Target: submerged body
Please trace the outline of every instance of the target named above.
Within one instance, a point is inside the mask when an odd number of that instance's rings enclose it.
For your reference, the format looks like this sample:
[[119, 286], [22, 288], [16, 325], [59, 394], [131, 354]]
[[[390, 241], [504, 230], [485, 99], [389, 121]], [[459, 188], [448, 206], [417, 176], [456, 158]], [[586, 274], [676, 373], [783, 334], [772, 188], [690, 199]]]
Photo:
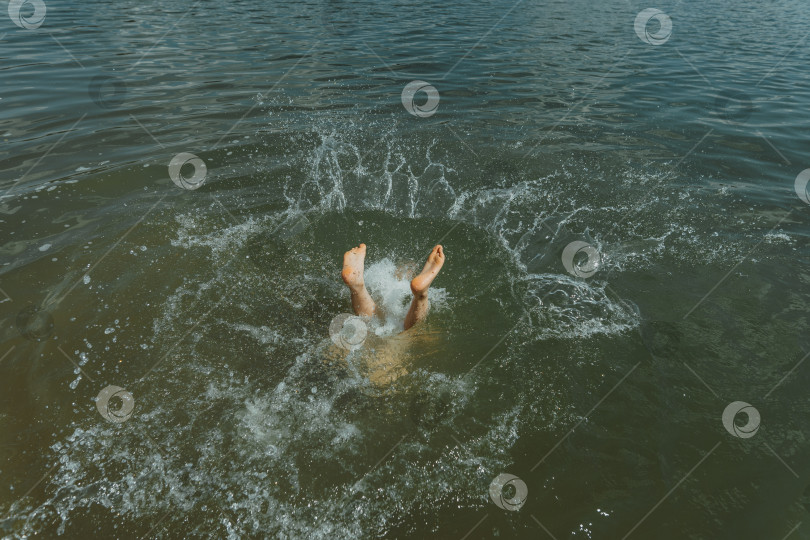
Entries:
[[[363, 354], [365, 367], [369, 379], [374, 385], [381, 386], [391, 383], [407, 372], [405, 359], [413, 344], [413, 338], [419, 333], [421, 342], [435, 341], [435, 336], [431, 336], [429, 332], [422, 332], [412, 327], [425, 319], [429, 310], [428, 289], [444, 264], [445, 258], [442, 246], [437, 244], [430, 253], [422, 271], [409, 282], [413, 298], [405, 318], [402, 332], [398, 335], [380, 338], [371, 334], [367, 346], [367, 354]], [[342, 278], [351, 291], [351, 300], [354, 313], [358, 316], [368, 320], [375, 315], [379, 315], [377, 306], [365, 286], [364, 269], [366, 245], [361, 244], [344, 254]], [[405, 267], [398, 269], [398, 273], [407, 274], [414, 269]]]

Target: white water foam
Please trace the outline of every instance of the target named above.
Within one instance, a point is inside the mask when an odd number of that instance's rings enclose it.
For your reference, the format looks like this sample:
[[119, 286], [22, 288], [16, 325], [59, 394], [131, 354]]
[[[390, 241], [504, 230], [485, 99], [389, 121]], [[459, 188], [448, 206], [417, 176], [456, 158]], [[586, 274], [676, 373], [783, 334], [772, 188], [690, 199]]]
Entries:
[[[412, 298], [410, 287], [410, 279], [414, 276], [407, 272], [410, 267], [412, 273], [421, 271], [421, 266], [416, 263], [404, 263], [398, 267], [391, 259], [385, 258], [367, 266], [365, 270], [365, 282], [367, 288], [377, 304], [379, 310], [383, 315], [379, 324], [374, 330], [378, 336], [388, 336], [401, 332]], [[446, 308], [448, 304], [448, 296], [445, 288], [437, 287], [431, 287], [429, 295], [430, 309], [432, 313]]]
[[[93, 415], [80, 420], [74, 433], [52, 447], [58, 466], [51, 481], [53, 496], [34, 509], [12, 507], [28, 520], [25, 531], [36, 532], [41, 522], [53, 517], [61, 520], [61, 531], [73, 514], [97, 504], [141, 522], [158, 522], [167, 512], [186, 511], [200, 535], [219, 534], [233, 538], [254, 534], [316, 538], [366, 537], [386, 530], [398, 516], [441, 504], [468, 507], [487, 504], [480, 478], [497, 474], [512, 461], [508, 452], [520, 435], [524, 408], [536, 407], [525, 398], [498, 411], [485, 422], [483, 435], [464, 440], [450, 452], [439, 451], [415, 436], [405, 439], [375, 471], [367, 472], [387, 450], [384, 425], [401, 419], [403, 406], [388, 417], [378, 412], [387, 409], [356, 370], [325, 370], [319, 351], [329, 343], [326, 333], [294, 332], [249, 320], [243, 315], [255, 307], [246, 294], [235, 298], [229, 317], [198, 321], [213, 296], [235, 282], [261, 283], [262, 275], [214, 271], [203, 279], [186, 281], [165, 301], [163, 317], [154, 322], [154, 343], [170, 345], [193, 323], [199, 322], [198, 330], [180, 347], [155, 384], [159, 397], [135, 394], [140, 412], [121, 428], [103, 424]], [[606, 293], [607, 279], [580, 280], [567, 275], [560, 265], [555, 272], [533, 266], [566, 240], [566, 231], [588, 232], [588, 222], [609, 222], [632, 209], [632, 204], [597, 206], [559, 186], [573, 177], [568, 171], [499, 188], [464, 190], [454, 187], [456, 171], [433, 157], [430, 144], [417, 161], [406, 157], [414, 154], [386, 139], [383, 163], [374, 168], [361, 148], [330, 132], [307, 159], [310, 169], [304, 182], [286, 181], [283, 190], [289, 204], [285, 210], [227, 227], [203, 214], [183, 213], [172, 246], [182, 250], [209, 250], [213, 261], [225, 263], [255, 234], [289, 220], [352, 208], [381, 210], [396, 217], [450, 216], [487, 233], [511, 259], [509, 281], [521, 293], [515, 295], [532, 317], [521, 342], [554, 338], [580, 341], [597, 334], [618, 335], [637, 325], [637, 314]], [[641, 268], [661, 259], [673, 245], [687, 249], [688, 256], [725, 258], [734, 252], [677, 217], [683, 208], [673, 206], [661, 231], [635, 230], [633, 221], [613, 238], [604, 231], [593, 231], [594, 241], [604, 257], [603, 275]], [[410, 300], [409, 280], [397, 272], [399, 263], [387, 257], [367, 264], [365, 282], [386, 315], [375, 330], [380, 337], [399, 332]], [[206, 333], [224, 328], [246, 335], [262, 353], [270, 368], [284, 369], [271, 384], [222, 367], [233, 350], [204, 349]], [[434, 396], [448, 391], [453, 397], [449, 421], [476, 395], [476, 381], [421, 368], [409, 374], [413, 385]], [[302, 291], [331, 281], [334, 291], [346, 292], [339, 280], [314, 267], [300, 277]], [[452, 309], [453, 300], [443, 287], [431, 291], [432, 312]], [[299, 350], [291, 364], [280, 364], [276, 355], [286, 347]], [[309, 297], [292, 293], [289, 306], [305, 309]], [[318, 463], [333, 469], [334, 477], [312, 475]], [[181, 423], [172, 416], [178, 410], [188, 415]], [[560, 412], [560, 425], [570, 419]]]

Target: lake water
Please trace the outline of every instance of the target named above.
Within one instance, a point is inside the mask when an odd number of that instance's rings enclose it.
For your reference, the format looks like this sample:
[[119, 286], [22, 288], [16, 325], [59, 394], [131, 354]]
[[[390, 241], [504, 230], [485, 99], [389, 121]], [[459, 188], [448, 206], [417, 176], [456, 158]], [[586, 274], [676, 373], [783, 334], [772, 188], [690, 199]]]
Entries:
[[[809, 381], [810, 229], [808, 131], [810, 124], [810, 5], [801, 0], [761, 2], [507, 1], [130, 2], [11, 1], [0, 23], [0, 532], [6, 538], [532, 538], [810, 539]], [[432, 289], [432, 312], [413, 335], [395, 336], [410, 294], [397, 269], [423, 260], [437, 242], [448, 259]], [[388, 318], [353, 320], [348, 292], [339, 277], [344, 250], [367, 243], [367, 284]]]

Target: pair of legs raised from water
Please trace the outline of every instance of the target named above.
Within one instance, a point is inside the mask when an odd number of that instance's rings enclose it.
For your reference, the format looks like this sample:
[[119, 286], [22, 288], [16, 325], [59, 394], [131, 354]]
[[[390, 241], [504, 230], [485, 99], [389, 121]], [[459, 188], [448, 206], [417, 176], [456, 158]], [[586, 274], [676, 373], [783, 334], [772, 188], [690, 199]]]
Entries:
[[[359, 246], [347, 251], [344, 255], [342, 278], [351, 291], [351, 300], [355, 314], [359, 316], [371, 316], [375, 313], [376, 307], [364, 284], [364, 261], [366, 253], [366, 244], [360, 244]], [[439, 272], [446, 259], [441, 244], [433, 248], [421, 273], [412, 280], [410, 285], [413, 295], [413, 299], [409, 310], [404, 322], [404, 330], [408, 330], [415, 324], [423, 320], [427, 315], [429, 305], [428, 298], [428, 290], [431, 283]]]

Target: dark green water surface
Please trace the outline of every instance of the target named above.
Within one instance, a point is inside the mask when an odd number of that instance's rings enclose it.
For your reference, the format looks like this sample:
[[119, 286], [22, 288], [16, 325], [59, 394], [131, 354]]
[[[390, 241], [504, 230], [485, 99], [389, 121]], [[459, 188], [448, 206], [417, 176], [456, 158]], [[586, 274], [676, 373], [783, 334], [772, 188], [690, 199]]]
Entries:
[[[457, 1], [165, 2], [28, 0], [0, 14], [0, 538], [37, 538], [791, 539], [810, 538], [810, 373], [808, 325], [810, 302], [810, 208], [802, 171], [810, 167], [810, 4], [802, 0], [716, 2]], [[390, 317], [368, 323], [379, 336], [349, 354], [332, 346], [329, 324], [352, 306], [340, 276], [342, 252], [363, 241], [368, 245], [367, 284]], [[394, 277], [396, 266], [423, 258], [440, 242], [448, 259], [434, 286], [430, 316], [407, 347], [387, 350], [408, 301], [408, 284]], [[175, 185], [168, 165], [184, 152], [206, 164], [179, 168], [184, 179], [205, 172], [197, 190]], [[370, 365], [392, 357], [401, 375], [381, 384]], [[648, 7], [661, 10], [646, 26], [633, 24]], [[518, 477], [502, 491], [490, 484], [503, 473]], [[565, 266], [570, 243], [588, 247]], [[403, 89], [420, 80], [413, 107]], [[110, 385], [108, 409], [96, 406]], [[598, 264], [589, 276], [587, 250]]]

